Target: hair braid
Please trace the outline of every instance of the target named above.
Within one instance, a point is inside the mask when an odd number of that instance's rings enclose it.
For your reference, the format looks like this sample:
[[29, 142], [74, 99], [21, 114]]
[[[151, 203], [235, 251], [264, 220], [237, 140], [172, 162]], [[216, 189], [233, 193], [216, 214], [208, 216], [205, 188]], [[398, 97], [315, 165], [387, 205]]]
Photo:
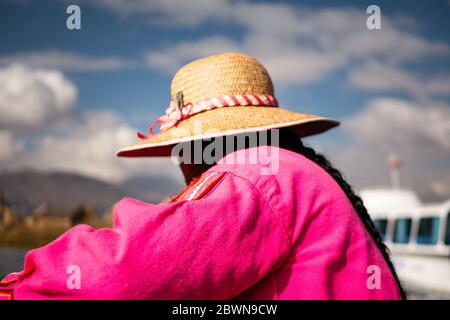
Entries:
[[[304, 146], [302, 142], [295, 133], [287, 129], [279, 129], [279, 140], [275, 141], [271, 141], [271, 135], [268, 136], [270, 141], [264, 142], [271, 145], [275, 144], [280, 147], [301, 154], [317, 164], [329, 174], [336, 182], [344, 192], [351, 203], [357, 214], [360, 219], [379, 249], [395, 280], [399, 289], [402, 298], [406, 299], [406, 294], [401, 284], [391, 260], [389, 252], [368, 213], [361, 198], [357, 195], [355, 193], [352, 188], [345, 180], [339, 170], [333, 167], [329, 161], [321, 154], [318, 153], [312, 148]], [[247, 148], [251, 146], [246, 144], [246, 145], [235, 146], [234, 150], [238, 150], [241, 148]], [[224, 149], [224, 154], [226, 154], [228, 150]]]
[[304, 146], [300, 139], [298, 139], [296, 135], [286, 130], [280, 130], [280, 146], [303, 155], [323, 168], [337, 182], [348, 198], [358, 215], [360, 219], [371, 236], [382, 254], [397, 284], [403, 299], [406, 299], [406, 295], [390, 258], [390, 254], [388, 249], [384, 243], [369, 214], [361, 198], [357, 195], [355, 193], [350, 185], [344, 179], [340, 171], [333, 167], [329, 161], [323, 155], [318, 153], [312, 148]]

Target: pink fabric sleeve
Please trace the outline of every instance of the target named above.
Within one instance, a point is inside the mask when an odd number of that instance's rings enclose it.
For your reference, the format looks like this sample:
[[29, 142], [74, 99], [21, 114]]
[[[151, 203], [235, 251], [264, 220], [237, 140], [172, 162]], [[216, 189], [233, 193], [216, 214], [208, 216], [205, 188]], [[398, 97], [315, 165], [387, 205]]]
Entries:
[[[291, 245], [286, 232], [280, 225], [276, 212], [272, 211], [263, 195], [246, 179], [227, 173], [218, 184], [201, 199], [156, 205], [144, 203], [130, 198], [123, 199], [115, 207], [113, 228], [96, 230], [86, 225], [75, 226], [49, 245], [31, 251], [26, 255], [24, 271], [8, 277], [3, 289], [13, 290], [14, 299], [227, 299], [232, 298], [251, 286], [276, 267], [287, 254]], [[73, 282], [79, 270], [79, 288], [74, 287], [78, 282]]]

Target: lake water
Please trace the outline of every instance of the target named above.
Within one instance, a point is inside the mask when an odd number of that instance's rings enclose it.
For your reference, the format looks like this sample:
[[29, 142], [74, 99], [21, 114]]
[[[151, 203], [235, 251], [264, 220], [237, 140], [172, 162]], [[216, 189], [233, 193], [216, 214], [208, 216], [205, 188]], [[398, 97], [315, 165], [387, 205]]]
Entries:
[[[28, 251], [27, 249], [5, 248], [0, 248], [0, 279], [4, 276], [12, 272], [22, 271], [23, 267], [23, 263], [25, 255]], [[447, 297], [443, 297], [432, 293], [428, 293], [408, 292], [409, 299], [413, 300], [418, 299], [420, 300], [425, 299], [448, 299]]]
[[28, 249], [4, 248], [0, 248], [0, 278], [12, 272], [22, 271], [23, 265], [25, 255], [28, 251]]

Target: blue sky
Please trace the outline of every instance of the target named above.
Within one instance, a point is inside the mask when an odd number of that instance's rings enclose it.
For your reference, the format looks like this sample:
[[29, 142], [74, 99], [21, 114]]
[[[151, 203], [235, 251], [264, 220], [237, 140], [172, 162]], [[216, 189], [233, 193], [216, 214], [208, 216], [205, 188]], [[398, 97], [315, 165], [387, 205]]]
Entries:
[[[117, 57], [127, 60], [140, 60], [145, 52], [183, 41], [194, 41], [200, 38], [219, 35], [233, 39], [239, 39], [244, 31], [242, 26], [220, 22], [214, 23], [210, 21], [194, 26], [181, 28], [152, 20], [157, 18], [159, 12], [150, 12], [144, 15], [121, 17], [107, 9], [79, 1], [20, 1], [16, 3], [8, 1], [0, 6], [1, 18], [1, 40], [0, 55], [8, 55], [34, 51], [55, 50], [66, 51], [93, 57]], [[138, 65], [116, 70], [108, 70], [93, 72], [65, 70], [67, 76], [79, 89], [78, 103], [81, 109], [93, 109], [110, 108], [127, 117], [130, 111], [145, 114], [149, 110], [158, 113], [167, 103], [171, 75], [151, 68], [146, 68]], [[373, 94], [357, 90], [350, 90], [342, 84], [340, 70], [317, 82], [300, 86], [291, 86], [281, 91], [279, 99], [288, 103], [290, 108], [299, 111], [301, 105], [306, 106], [309, 112], [323, 113], [336, 117], [346, 116], [355, 111]], [[418, 25], [414, 32], [427, 39], [447, 42], [450, 38], [449, 4], [444, 1], [435, 1], [432, 5], [422, 1], [379, 1], [383, 15], [396, 16], [406, 16], [415, 20]], [[354, 8], [363, 12], [372, 1], [285, 1], [279, 2], [293, 7], [326, 8]], [[450, 69], [450, 60], [444, 56], [407, 66], [420, 74], [436, 71]], [[82, 10], [82, 30], [72, 31], [64, 27], [68, 15], [64, 12], [68, 4], [78, 3]], [[145, 120], [138, 121], [132, 116], [130, 121], [140, 127], [145, 126]], [[345, 105], [345, 108], [336, 108], [334, 104]], [[256, 3], [270, 3], [270, 1], [259, 1]]]
[[[89, 154], [81, 143], [88, 133], [99, 139], [105, 139], [95, 123], [110, 131], [117, 139], [105, 153], [130, 139], [124, 137], [138, 129], [142, 131], [163, 112], [168, 102], [170, 81], [173, 72], [184, 63], [209, 54], [228, 51], [240, 51], [254, 55], [267, 67], [273, 78], [278, 98], [283, 106], [294, 111], [320, 114], [336, 118], [343, 122], [343, 127], [307, 141], [329, 155], [358, 186], [388, 183], [384, 159], [394, 150], [404, 164], [404, 182], [427, 196], [431, 193], [438, 197], [450, 197], [450, 128], [450, 3], [445, 1], [251, 1], [214, 0], [176, 1], [124, 1], [120, 0], [64, 1], [7, 0], [0, 3], [0, 68], [4, 70], [2, 82], [11, 84], [13, 78], [20, 82], [28, 73], [35, 75], [37, 84], [32, 84], [37, 96], [43, 97], [38, 88], [47, 85], [61, 93], [61, 102], [49, 102], [47, 97], [33, 109], [26, 109], [26, 103], [16, 97], [13, 104], [7, 99], [12, 93], [0, 90], [0, 111], [6, 114], [0, 124], [0, 141], [18, 154], [0, 155], [0, 169], [15, 169], [31, 165], [31, 158], [43, 160], [40, 169], [75, 171], [114, 181], [139, 171], [112, 158]], [[366, 25], [366, 7], [375, 3], [381, 8], [382, 30], [367, 30]], [[67, 30], [66, 25], [66, 6], [77, 3], [81, 9], [81, 30]], [[61, 154], [73, 152], [82, 147], [83, 158], [70, 162]], [[39, 121], [25, 120], [19, 110], [28, 114], [32, 111], [45, 113]], [[47, 81], [56, 73], [62, 77], [59, 81], [67, 93]], [[43, 150], [60, 150], [61, 156], [51, 160]], [[152, 167], [170, 167], [161, 161], [148, 165]], [[43, 81], [37, 74], [38, 70], [49, 73]], [[55, 108], [59, 108], [58, 117], [47, 115]], [[422, 119], [434, 123], [423, 126]], [[14, 118], [10, 113], [17, 103]]]

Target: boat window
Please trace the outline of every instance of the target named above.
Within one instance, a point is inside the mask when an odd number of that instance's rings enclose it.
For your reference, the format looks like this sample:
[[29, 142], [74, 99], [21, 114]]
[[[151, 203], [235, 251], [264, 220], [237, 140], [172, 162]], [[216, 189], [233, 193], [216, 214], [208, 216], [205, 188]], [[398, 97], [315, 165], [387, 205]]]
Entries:
[[445, 242], [446, 245], [450, 245], [450, 211], [447, 215], [446, 231]]
[[440, 221], [439, 217], [427, 217], [425, 218], [421, 218], [419, 221], [419, 227], [417, 237], [417, 243], [420, 244], [436, 244], [438, 240], [439, 231], [439, 227]]
[[412, 220], [411, 218], [400, 218], [395, 220], [394, 229], [393, 242], [396, 243], [401, 243], [405, 244], [409, 242], [411, 240], [410, 239]]
[[376, 228], [380, 234], [381, 237], [383, 241], [384, 241], [386, 237], [387, 225], [387, 219], [374, 219], [373, 221]]

